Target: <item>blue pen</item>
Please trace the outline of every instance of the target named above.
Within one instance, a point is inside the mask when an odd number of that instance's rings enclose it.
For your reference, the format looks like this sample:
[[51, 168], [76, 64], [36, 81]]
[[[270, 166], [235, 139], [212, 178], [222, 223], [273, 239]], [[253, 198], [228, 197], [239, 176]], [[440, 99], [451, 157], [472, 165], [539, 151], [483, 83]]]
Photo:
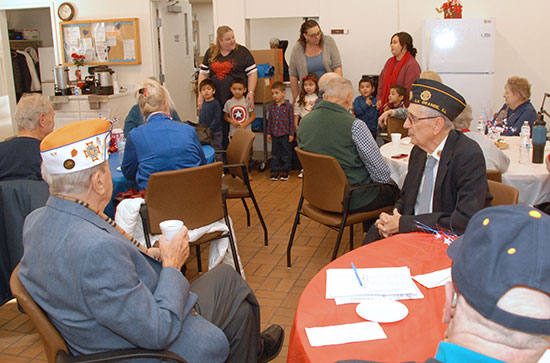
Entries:
[[360, 278], [356, 267], [352, 261], [351, 264], [351, 265], [354, 272], [361, 287], [362, 286], [363, 286], [362, 282]]

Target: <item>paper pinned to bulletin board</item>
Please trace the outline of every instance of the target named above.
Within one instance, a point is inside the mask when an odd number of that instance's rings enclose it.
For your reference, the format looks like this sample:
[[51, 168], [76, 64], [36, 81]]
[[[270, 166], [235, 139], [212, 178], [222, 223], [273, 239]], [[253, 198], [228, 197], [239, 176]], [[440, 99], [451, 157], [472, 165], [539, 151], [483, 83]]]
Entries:
[[71, 55], [74, 53], [85, 56], [85, 65], [92, 65], [109, 64], [113, 65], [132, 64], [141, 64], [140, 38], [139, 31], [139, 18], [127, 18], [119, 19], [60, 22], [61, 43], [63, 44], [63, 65], [73, 65]]

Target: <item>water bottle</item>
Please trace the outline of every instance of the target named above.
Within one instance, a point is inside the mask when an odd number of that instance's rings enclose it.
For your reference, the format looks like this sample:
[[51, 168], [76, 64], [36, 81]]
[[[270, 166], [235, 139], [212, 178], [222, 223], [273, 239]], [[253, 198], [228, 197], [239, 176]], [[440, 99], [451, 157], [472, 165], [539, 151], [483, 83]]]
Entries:
[[[522, 132], [520, 136], [521, 137], [520, 142], [520, 148], [519, 163], [522, 164], [528, 164], [529, 162], [529, 152], [530, 146], [529, 133], [526, 134]], [[523, 125], [522, 128], [523, 130]]]
[[121, 137], [119, 140], [117, 145], [118, 149], [119, 162], [122, 166], [124, 155], [125, 145], [125, 141], [124, 137]]
[[521, 128], [521, 132], [520, 135], [526, 135], [529, 140], [530, 137], [530, 133], [531, 129], [529, 125], [528, 121], [524, 121], [524, 122]]
[[477, 127], [477, 133], [483, 135], [485, 134], [485, 124], [484, 120], [482, 116], [480, 116], [478, 120]]

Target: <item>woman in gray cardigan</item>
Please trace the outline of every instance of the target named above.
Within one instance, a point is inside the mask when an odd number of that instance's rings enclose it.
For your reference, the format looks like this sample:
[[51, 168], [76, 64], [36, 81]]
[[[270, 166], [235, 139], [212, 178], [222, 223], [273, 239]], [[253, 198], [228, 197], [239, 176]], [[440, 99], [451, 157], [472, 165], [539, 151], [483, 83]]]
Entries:
[[319, 79], [324, 73], [330, 72], [334, 72], [342, 75], [342, 64], [340, 55], [336, 44], [333, 38], [322, 33], [318, 23], [314, 20], [307, 20], [301, 26], [300, 33], [300, 37], [294, 46], [291, 53], [289, 68], [290, 82], [293, 98], [294, 101], [299, 94], [298, 81], [311, 72], [318, 75]]

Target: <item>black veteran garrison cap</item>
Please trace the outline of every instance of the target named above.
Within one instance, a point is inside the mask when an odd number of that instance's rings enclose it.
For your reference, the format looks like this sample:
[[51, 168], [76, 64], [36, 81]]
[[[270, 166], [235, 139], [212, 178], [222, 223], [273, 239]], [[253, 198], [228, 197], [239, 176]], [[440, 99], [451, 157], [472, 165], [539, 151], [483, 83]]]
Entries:
[[432, 80], [423, 78], [419, 78], [412, 83], [410, 95], [410, 103], [419, 104], [436, 110], [447, 116], [452, 122], [462, 111], [466, 105], [465, 99], [458, 93], [451, 88], [439, 82]]
[[453, 260], [452, 269], [452, 280], [460, 293], [472, 307], [486, 318], [509, 328], [534, 334], [550, 335], [550, 320], [533, 318], [510, 313], [497, 307], [497, 302], [510, 289], [519, 285], [550, 294], [550, 217], [529, 206], [515, 205], [486, 208], [475, 214], [469, 222], [465, 232], [448, 247], [447, 254]]

